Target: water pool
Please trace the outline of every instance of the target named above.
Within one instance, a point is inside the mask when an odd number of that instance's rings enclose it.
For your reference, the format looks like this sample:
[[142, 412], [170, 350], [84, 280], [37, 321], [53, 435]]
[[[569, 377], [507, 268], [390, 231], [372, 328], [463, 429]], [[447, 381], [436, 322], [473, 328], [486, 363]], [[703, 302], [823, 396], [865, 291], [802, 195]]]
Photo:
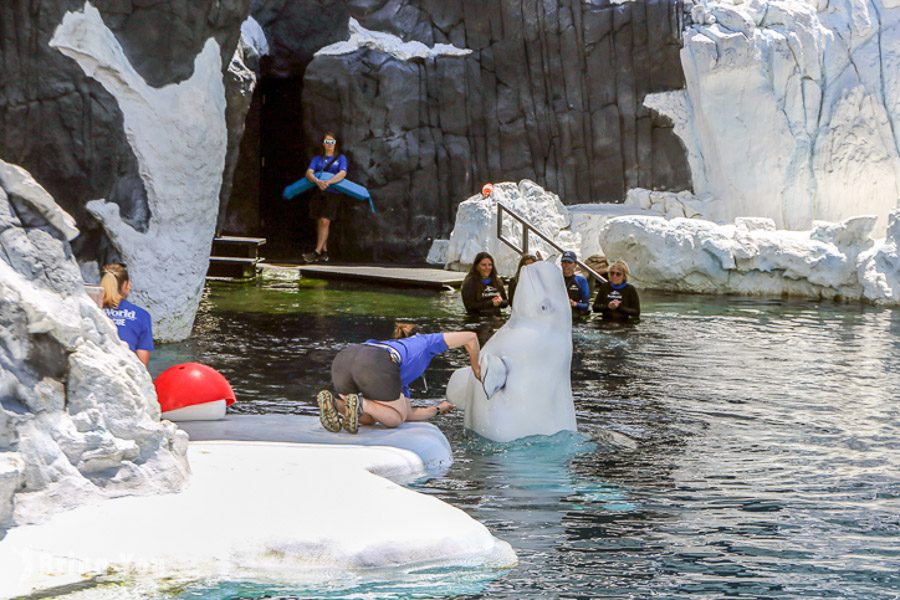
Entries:
[[[499, 446], [465, 436], [457, 414], [438, 422], [454, 446], [455, 464], [446, 475], [418, 483], [417, 488], [463, 509], [513, 545], [521, 561], [517, 568], [499, 573], [415, 572], [372, 574], [369, 578], [336, 582], [327, 589], [291, 589], [238, 582], [195, 585], [172, 594], [177, 598], [344, 597], [364, 598], [755, 597], [899, 598], [900, 590], [900, 311], [854, 305], [642, 294], [645, 319], [633, 328], [603, 329], [589, 322], [574, 328], [573, 385], [580, 433]], [[175, 363], [198, 359], [224, 372], [238, 394], [238, 412], [315, 414], [314, 393], [326, 383], [334, 347], [370, 337], [388, 337], [395, 318], [414, 321], [429, 329], [462, 328], [467, 322], [457, 297], [424, 292], [392, 291], [304, 280], [303, 284], [209, 285], [190, 341], [159, 347], [150, 365], [154, 374]], [[436, 358], [425, 391], [420, 383], [412, 387], [416, 398], [438, 398], [452, 370], [466, 363], [464, 352]]]

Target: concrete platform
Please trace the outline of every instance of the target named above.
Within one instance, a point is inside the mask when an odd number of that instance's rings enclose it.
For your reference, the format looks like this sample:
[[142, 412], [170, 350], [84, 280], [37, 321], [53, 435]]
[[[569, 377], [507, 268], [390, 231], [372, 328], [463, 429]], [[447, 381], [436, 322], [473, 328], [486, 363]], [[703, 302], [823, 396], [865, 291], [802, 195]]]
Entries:
[[[460, 287], [465, 277], [465, 273], [439, 269], [412, 267], [391, 267], [364, 265], [301, 264], [295, 266], [304, 277], [352, 281], [362, 281], [375, 284], [404, 287], [414, 287], [441, 290], [450, 290]], [[285, 267], [285, 263], [277, 263], [276, 266]]]

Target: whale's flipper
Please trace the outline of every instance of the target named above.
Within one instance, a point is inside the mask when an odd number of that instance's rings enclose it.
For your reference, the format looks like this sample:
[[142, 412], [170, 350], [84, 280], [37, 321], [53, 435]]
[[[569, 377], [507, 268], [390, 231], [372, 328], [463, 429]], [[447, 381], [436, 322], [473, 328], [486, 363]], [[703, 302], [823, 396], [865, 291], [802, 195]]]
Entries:
[[480, 363], [483, 388], [488, 399], [489, 399], [506, 385], [508, 369], [506, 364], [499, 356], [482, 353]]
[[470, 402], [471, 392], [470, 390], [471, 382], [475, 380], [474, 376], [470, 367], [465, 367], [454, 371], [447, 385], [446, 394], [446, 399], [455, 405], [460, 409], [465, 410]]

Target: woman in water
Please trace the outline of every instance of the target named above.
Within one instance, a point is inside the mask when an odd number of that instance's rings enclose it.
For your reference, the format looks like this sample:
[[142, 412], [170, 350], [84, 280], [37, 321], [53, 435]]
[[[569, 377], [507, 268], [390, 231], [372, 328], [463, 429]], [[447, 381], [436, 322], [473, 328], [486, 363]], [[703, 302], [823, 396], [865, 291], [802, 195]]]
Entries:
[[396, 324], [393, 340], [368, 340], [361, 344], [350, 345], [339, 352], [332, 363], [332, 383], [339, 397], [335, 398], [329, 390], [321, 390], [317, 396], [321, 423], [326, 430], [336, 432], [342, 428], [351, 433], [357, 433], [359, 424], [370, 425], [377, 422], [389, 428], [397, 427], [405, 421], [423, 421], [451, 411], [456, 407], [446, 400], [434, 407], [413, 407], [410, 402], [410, 384], [422, 375], [434, 357], [452, 348], [464, 347], [468, 353], [473, 372], [480, 381], [479, 351], [480, 347], [476, 334], [469, 332], [449, 332], [429, 334], [416, 334], [414, 324]]
[[508, 281], [508, 297], [509, 305], [512, 306], [514, 300], [514, 296], [520, 273], [523, 267], [537, 262], [538, 259], [535, 255], [527, 254], [522, 256], [518, 264], [515, 276]]
[[482, 252], [476, 255], [471, 268], [463, 282], [461, 290], [464, 306], [470, 316], [480, 316], [484, 315], [499, 316], [502, 308], [508, 307], [508, 303], [503, 281], [497, 273], [492, 256], [486, 252]]
[[[316, 221], [317, 239], [314, 251], [302, 254], [305, 262], [325, 262], [329, 260], [327, 245], [331, 222], [336, 218], [342, 197], [338, 191], [328, 189], [332, 185], [338, 183], [346, 177], [348, 168], [348, 162], [346, 157], [338, 152], [338, 146], [336, 136], [331, 132], [326, 132], [322, 142], [323, 154], [314, 156], [310, 163], [306, 172], [306, 178], [319, 188], [309, 202], [309, 217]], [[330, 173], [331, 177], [327, 179], [319, 179], [318, 174]]]
[[103, 267], [100, 285], [103, 291], [101, 306], [107, 315], [117, 327], [119, 338], [127, 343], [129, 347], [146, 367], [149, 363], [150, 353], [154, 350], [151, 317], [147, 311], [131, 303], [126, 300], [132, 289], [132, 285], [126, 266], [120, 263], [111, 263]]
[[608, 275], [610, 280], [600, 285], [597, 296], [593, 305], [593, 311], [601, 314], [603, 320], [609, 321], [627, 322], [640, 317], [640, 303], [637, 291], [627, 280], [630, 271], [628, 265], [622, 260], [616, 260], [609, 268]]

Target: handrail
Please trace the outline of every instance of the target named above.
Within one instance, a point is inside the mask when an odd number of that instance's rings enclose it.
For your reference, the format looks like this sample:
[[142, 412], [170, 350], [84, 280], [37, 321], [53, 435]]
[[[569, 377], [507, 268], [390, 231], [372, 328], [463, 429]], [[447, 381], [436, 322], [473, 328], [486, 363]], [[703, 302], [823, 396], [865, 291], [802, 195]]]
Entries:
[[[497, 206], [497, 238], [515, 251], [522, 255], [528, 254], [529, 244], [529, 235], [532, 231], [541, 239], [552, 247], [560, 254], [565, 250], [547, 236], [540, 231], [525, 218], [498, 201]], [[521, 224], [523, 233], [523, 239], [521, 248], [514, 240], [507, 239], [503, 234], [502, 230], [504, 213], [506, 213], [516, 221]], [[605, 283], [607, 280], [580, 260], [576, 258], [576, 263], [579, 267], [601, 283]]]

